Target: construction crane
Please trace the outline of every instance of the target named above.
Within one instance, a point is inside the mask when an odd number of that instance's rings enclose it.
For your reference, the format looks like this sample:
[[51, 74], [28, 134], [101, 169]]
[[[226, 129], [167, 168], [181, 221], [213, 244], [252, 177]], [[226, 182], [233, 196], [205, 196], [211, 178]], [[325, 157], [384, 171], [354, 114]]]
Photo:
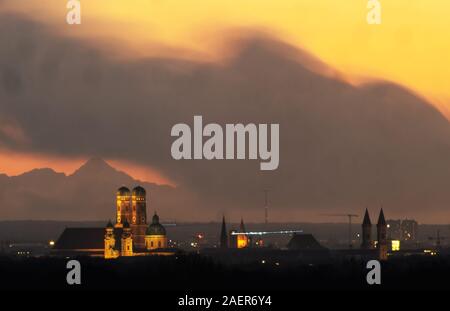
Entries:
[[348, 213], [349, 214], [342, 213], [344, 214], [322, 214], [322, 216], [341, 217], [348, 217], [348, 223], [349, 221], [348, 230], [349, 248], [351, 249], [353, 248], [352, 241], [352, 227], [351, 229], [352, 223], [352, 218], [354, 217], [358, 217], [360, 216], [356, 214], [352, 214]]

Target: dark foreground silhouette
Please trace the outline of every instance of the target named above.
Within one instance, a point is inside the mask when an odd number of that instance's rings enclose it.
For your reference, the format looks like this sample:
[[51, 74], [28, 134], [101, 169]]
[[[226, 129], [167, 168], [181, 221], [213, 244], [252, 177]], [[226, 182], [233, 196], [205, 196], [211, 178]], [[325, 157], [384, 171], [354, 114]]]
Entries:
[[22, 258], [0, 257], [0, 289], [66, 289], [159, 290], [293, 290], [330, 289], [450, 289], [450, 256], [425, 257], [424, 256], [396, 258], [382, 264], [382, 284], [369, 286], [365, 280], [368, 272], [363, 261], [347, 260], [315, 264], [296, 263], [280, 264], [273, 262], [256, 262], [244, 264], [220, 264], [209, 258], [198, 255], [181, 255], [166, 257], [145, 257], [123, 258], [116, 260], [84, 257], [76, 258], [81, 264], [81, 285], [68, 285], [66, 281], [68, 259], [47, 257], [39, 258]]

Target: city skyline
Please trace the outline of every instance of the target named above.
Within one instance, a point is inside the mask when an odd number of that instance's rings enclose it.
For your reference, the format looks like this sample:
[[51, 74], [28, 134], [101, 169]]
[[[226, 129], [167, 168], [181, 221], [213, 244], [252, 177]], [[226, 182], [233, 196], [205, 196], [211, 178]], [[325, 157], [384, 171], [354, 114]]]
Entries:
[[[119, 170], [112, 166], [106, 161], [97, 157], [95, 157], [88, 160], [70, 174], [55, 171], [51, 167], [37, 168], [14, 177], [18, 177], [42, 173], [47, 174], [49, 173], [48, 169], [56, 175], [63, 174], [66, 178], [81, 173], [85, 174], [86, 167], [95, 168], [92, 174], [95, 175], [102, 171], [103, 173], [110, 171], [127, 177], [121, 186], [131, 182], [132, 185], [137, 186], [141, 184], [147, 185], [151, 185], [151, 189], [160, 187], [175, 190], [176, 186], [166, 185], [161, 185], [150, 183], [144, 180], [136, 179], [125, 171]], [[269, 201], [266, 201], [265, 192], [267, 190], [261, 190], [262, 203], [260, 210], [254, 212], [243, 217], [244, 212], [227, 213], [228, 217], [234, 218], [237, 224], [242, 218], [246, 218], [248, 223], [266, 223], [266, 207]], [[314, 220], [304, 219], [288, 219], [289, 223], [309, 222], [314, 223], [346, 223], [345, 219], [346, 214], [316, 214]], [[83, 221], [86, 220], [90, 221], [106, 219], [107, 214], [102, 214], [92, 219], [84, 217], [72, 219], [71, 217], [65, 218], [63, 213], [61, 218], [52, 219], [51, 213], [47, 215], [40, 213], [45, 216], [35, 220]], [[180, 222], [204, 222], [217, 221], [223, 217], [223, 214], [218, 214], [218, 217], [208, 218], [198, 218], [187, 219], [168, 217], [168, 219], [176, 220]], [[366, 208], [375, 210], [383, 207], [382, 203], [378, 204], [374, 203], [371, 207], [366, 206], [359, 209], [351, 210], [344, 210], [344, 212], [357, 212], [358, 214], [352, 215], [357, 217], [356, 222], [363, 219], [363, 215], [362, 211]], [[390, 217], [388, 221], [415, 219], [414, 215], [410, 214], [396, 217]], [[151, 200], [149, 207], [151, 211], [164, 210], [164, 205], [155, 205]], [[17, 215], [16, 217], [12, 216], [8, 217], [8, 220], [29, 220], [26, 215], [24, 219]], [[271, 219], [270, 223], [287, 223], [286, 219]], [[113, 203], [112, 199], [111, 202], [105, 202], [104, 208], [108, 211]], [[343, 221], [339, 221], [331, 216], [340, 216]], [[102, 192], [102, 195], [111, 196], [106, 192]], [[75, 202], [74, 206], [80, 205]], [[112, 176], [106, 175], [108, 179]], [[154, 194], [149, 193], [153, 198]], [[442, 224], [446, 224], [445, 220]], [[72, 194], [70, 197], [74, 197]], [[161, 202], [160, 198], [158, 201]]]

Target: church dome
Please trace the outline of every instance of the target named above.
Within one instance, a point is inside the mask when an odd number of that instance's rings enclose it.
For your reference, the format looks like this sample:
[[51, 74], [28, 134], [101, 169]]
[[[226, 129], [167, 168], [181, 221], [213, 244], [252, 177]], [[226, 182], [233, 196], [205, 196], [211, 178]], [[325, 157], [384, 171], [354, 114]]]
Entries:
[[132, 191], [132, 195], [137, 196], [146, 196], [146, 191], [143, 187], [139, 186], [136, 186]]
[[127, 187], [123, 186], [121, 187], [117, 190], [117, 196], [125, 196], [130, 195], [130, 191]]
[[148, 227], [146, 231], [146, 235], [166, 235], [166, 231], [164, 227], [159, 222], [159, 218], [156, 212], [152, 219], [152, 222]]

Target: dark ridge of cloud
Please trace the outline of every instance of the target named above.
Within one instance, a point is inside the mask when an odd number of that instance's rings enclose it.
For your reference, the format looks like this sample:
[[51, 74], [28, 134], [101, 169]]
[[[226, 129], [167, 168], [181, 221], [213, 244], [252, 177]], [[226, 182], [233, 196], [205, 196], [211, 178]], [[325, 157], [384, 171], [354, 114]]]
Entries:
[[[252, 211], [261, 215], [262, 189], [270, 188], [274, 218], [320, 213], [324, 210], [360, 211], [367, 205], [377, 208], [381, 201], [394, 217], [416, 215], [425, 219], [433, 219], [428, 213], [449, 211], [450, 195], [446, 188], [450, 181], [450, 128], [447, 120], [432, 106], [406, 89], [388, 82], [377, 82], [358, 87], [347, 84], [322, 63], [307, 53], [280, 41], [260, 34], [230, 43], [235, 54], [224, 64], [199, 63], [183, 60], [156, 58], [129, 61], [115, 60], [82, 41], [54, 35], [45, 27], [16, 16], [9, 15], [0, 17], [0, 37], [6, 39], [0, 43], [0, 114], [16, 121], [29, 140], [28, 144], [8, 146], [17, 149], [71, 156], [95, 154], [110, 158], [123, 158], [157, 168], [178, 184], [181, 190], [199, 198], [195, 205], [174, 207], [181, 217], [190, 217], [194, 213], [201, 219], [222, 210], [245, 214]], [[192, 123], [194, 115], [203, 115], [204, 122], [231, 123], [279, 123], [281, 130], [280, 168], [273, 172], [259, 172], [259, 161], [173, 161], [170, 155], [170, 129], [176, 122]]]

